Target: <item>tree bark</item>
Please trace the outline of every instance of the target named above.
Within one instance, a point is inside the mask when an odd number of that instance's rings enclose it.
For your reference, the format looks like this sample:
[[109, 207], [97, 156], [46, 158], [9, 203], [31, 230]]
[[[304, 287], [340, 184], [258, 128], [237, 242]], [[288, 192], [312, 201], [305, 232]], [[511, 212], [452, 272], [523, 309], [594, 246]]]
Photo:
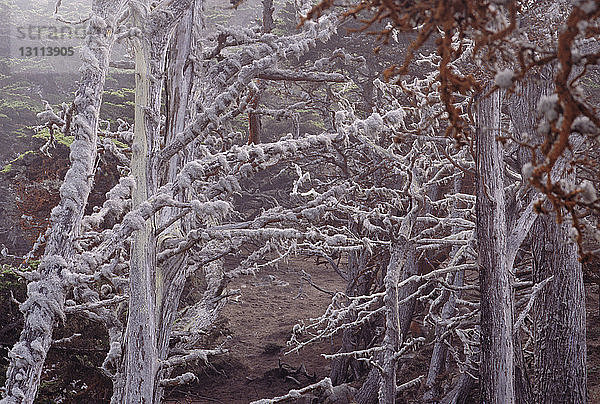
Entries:
[[379, 402], [392, 404], [396, 403], [396, 373], [398, 361], [397, 353], [408, 329], [413, 314], [415, 302], [414, 298], [400, 305], [399, 302], [410, 295], [417, 286], [407, 285], [398, 290], [398, 283], [402, 278], [406, 279], [416, 272], [414, 243], [403, 237], [391, 247], [389, 263], [384, 280], [386, 291], [384, 299], [386, 322], [386, 330], [383, 342], [383, 354], [382, 363], [383, 373], [380, 378], [378, 395]]
[[[165, 92], [167, 108], [166, 138], [167, 144], [173, 141], [178, 133], [183, 131], [189, 114], [193, 74], [193, 65], [190, 61], [196, 3], [203, 0], [193, 0], [190, 9], [186, 11], [176, 28], [169, 48]], [[157, 292], [162, 296], [160, 300], [161, 304], [157, 308], [157, 354], [159, 360], [166, 360], [169, 353], [169, 343], [173, 324], [188, 274], [186, 270], [187, 254], [183, 254], [171, 258], [157, 269], [162, 280], [161, 287]], [[169, 163], [167, 177], [168, 182], [174, 181], [179, 169], [186, 163], [190, 151], [186, 150], [172, 157]], [[163, 232], [156, 247], [161, 248], [161, 241], [171, 237], [181, 237], [189, 227], [189, 222], [186, 227], [181, 219]], [[180, 213], [179, 208], [166, 208], [161, 216], [161, 225]], [[162, 400], [163, 389], [157, 385], [155, 389], [154, 402], [158, 403]], [[159, 370], [157, 377], [158, 381], [169, 376], [169, 370]], [[178, 195], [180, 200], [184, 200], [186, 196], [183, 192]]]
[[[260, 113], [248, 112], [249, 130], [249, 137], [248, 144], [257, 144], [261, 143], [261, 136], [262, 126]], [[270, 33], [274, 26], [273, 17], [274, 8], [273, 7], [273, 0], [263, 0], [262, 3], [263, 7], [262, 18], [262, 33]], [[254, 95], [249, 105], [252, 109], [257, 109], [259, 105], [263, 87], [259, 80], [257, 84], [258, 90]]]
[[[541, 96], [551, 93], [552, 89], [551, 77], [553, 72], [551, 67], [544, 67], [539, 72], [530, 73], [529, 77], [518, 85], [518, 91], [519, 97], [510, 97], [507, 103], [508, 111], [514, 130], [513, 136], [524, 142], [535, 138], [537, 122], [536, 115], [537, 104]], [[525, 203], [520, 210], [518, 205], [523, 202], [520, 198], [508, 202], [510, 206], [508, 212], [510, 229], [513, 229], [507, 255], [509, 260], [508, 265], [513, 266], [517, 251], [525, 237], [537, 219], [528, 204], [538, 199], [537, 191], [531, 190], [526, 194]], [[531, 380], [526, 365], [521, 343], [519, 330], [515, 330], [515, 391], [517, 404], [527, 404], [533, 402], [534, 398]], [[531, 152], [521, 147], [517, 154], [517, 161], [520, 167], [531, 160]], [[520, 232], [518, 237], [514, 236], [516, 231]], [[519, 220], [528, 216], [526, 221]], [[535, 230], [532, 234], [539, 235]]]
[[540, 215], [534, 226], [533, 252], [534, 258], [534, 279], [536, 283], [553, 276], [534, 304], [534, 333], [535, 371], [534, 386], [535, 402], [548, 404], [569, 403], [578, 404], [587, 402], [586, 363], [585, 294], [583, 280], [582, 266], [578, 259], [577, 246], [569, 238], [570, 223], [565, 222], [558, 224], [554, 214]]
[[[172, 4], [173, 19], [166, 19], [158, 14], [147, 14], [147, 8], [132, 8], [134, 24], [144, 32], [143, 37], [134, 39], [134, 48], [136, 63], [136, 105], [131, 170], [136, 180], [136, 186], [132, 194], [132, 207], [139, 208], [148, 198], [157, 192], [161, 176], [159, 169], [162, 165], [157, 161], [160, 142], [161, 126], [160, 119], [163, 79], [166, 63], [166, 55], [171, 35], [171, 28], [180, 23], [177, 39], [182, 47], [182, 52], [176, 55], [173, 68], [177, 73], [174, 78], [181, 87], [171, 92], [169, 124], [171, 130], [183, 130], [187, 108], [190, 82], [186, 81], [185, 62], [189, 53], [191, 37], [187, 36], [191, 28], [191, 11], [194, 1], [187, 0]], [[170, 268], [166, 271], [157, 265], [157, 254], [156, 221], [160, 219], [152, 215], [133, 236], [130, 260], [130, 291], [128, 321], [126, 336], [126, 354], [125, 373], [127, 377], [124, 389], [126, 403], [154, 403], [160, 401], [163, 389], [160, 384], [161, 362], [168, 355], [168, 343], [173, 315], [177, 308], [179, 294], [172, 290], [173, 282], [181, 281], [176, 272], [182, 267], [183, 261], [176, 259], [168, 261], [167, 265], [176, 263], [175, 268]], [[167, 167], [167, 176], [174, 176], [181, 161], [178, 156], [172, 156]], [[174, 134], [170, 132], [170, 139], [174, 139]]]
[[[382, 344], [383, 350], [375, 358], [381, 367], [372, 369], [355, 397], [356, 401], [360, 404], [373, 404], [378, 397], [379, 402], [393, 404], [397, 393], [396, 374], [398, 359], [397, 353], [408, 332], [413, 315], [416, 301], [416, 297], [408, 298], [416, 291], [418, 286], [416, 282], [409, 282], [398, 288], [399, 283], [417, 274], [418, 270], [416, 258], [416, 245], [410, 239], [417, 217], [424, 205], [424, 198], [422, 192], [423, 174], [415, 164], [412, 170], [410, 190], [412, 206], [403, 219], [397, 236], [390, 248], [390, 258], [384, 279], [385, 293], [384, 301], [386, 329]], [[374, 389], [378, 384], [378, 390]]]
[[[535, 402], [554, 403], [562, 402], [577, 403], [586, 403], [585, 297], [583, 283], [582, 267], [578, 259], [576, 246], [568, 241], [569, 224], [557, 223], [555, 214], [538, 216], [533, 226], [532, 238], [534, 282], [539, 282], [554, 276], [538, 297], [534, 307], [534, 390]], [[553, 89], [552, 68], [544, 68], [537, 74], [531, 74], [519, 88], [520, 97], [513, 97], [509, 104], [511, 119], [519, 136], [527, 132], [532, 138], [537, 125], [535, 113], [540, 97], [551, 93]], [[555, 181], [564, 176], [564, 158], [562, 158], [552, 172], [552, 180]], [[574, 149], [583, 142], [579, 139], [574, 139]], [[572, 175], [566, 179], [573, 181]]]
[[61, 202], [52, 211], [50, 221], [51, 229], [39, 268], [41, 279], [28, 284], [28, 299], [20, 308], [25, 317], [25, 324], [19, 340], [9, 353], [10, 362], [7, 372], [6, 395], [0, 402], [4, 404], [32, 403], [36, 395], [44, 362], [52, 341], [52, 332], [59, 319], [64, 319], [63, 309], [69, 282], [65, 278], [73, 269], [70, 261], [75, 253], [74, 247], [89, 194], [91, 190], [95, 163], [98, 119], [106, 73], [108, 69], [110, 50], [114, 41], [115, 19], [122, 7], [122, 0], [96, 0], [92, 6], [92, 12], [84, 47], [85, 54], [80, 85], [74, 102], [75, 114], [71, 129], [75, 139], [71, 147], [71, 166], [65, 176], [64, 182], [60, 189]]
[[[435, 328], [436, 340], [432, 353], [427, 378], [425, 384], [426, 390], [423, 395], [423, 402], [432, 402], [441, 392], [440, 384], [438, 379], [444, 369], [447, 355], [447, 348], [446, 341], [441, 339], [442, 335], [447, 331], [447, 327], [442, 324], [437, 324]], [[456, 313], [456, 299], [461, 296], [460, 290], [454, 293], [444, 289], [443, 294], [445, 302], [442, 308], [441, 316], [442, 320], [448, 320]], [[462, 287], [464, 279], [464, 271], [460, 271], [447, 277], [446, 281], [458, 287]], [[455, 193], [460, 192], [463, 180], [460, 177], [453, 180], [453, 189]], [[458, 249], [456, 246], [452, 248], [451, 257], [455, 257]], [[458, 202], [456, 199], [453, 204], [455, 211], [459, 206]], [[461, 262], [453, 258], [453, 262], [460, 264]], [[453, 212], [452, 216], [456, 217], [460, 216]], [[455, 227], [453, 233], [459, 230]]]
[[273, 0], [262, 0], [263, 8], [262, 29], [263, 33], [270, 33], [274, 26], [273, 15], [274, 10], [273, 5]]
[[[387, 403], [393, 401], [386, 401], [392, 394], [392, 388], [395, 401], [397, 357], [394, 361], [392, 352], [396, 352], [397, 348], [403, 341], [408, 332], [413, 315], [416, 298], [410, 299], [398, 305], [398, 301], [403, 300], [415, 292], [418, 284], [411, 282], [399, 288], [391, 288], [389, 298], [386, 287], [386, 297], [384, 303], [387, 307], [386, 312], [386, 334], [383, 344], [386, 348], [383, 354], [377, 355], [376, 360], [384, 364], [383, 368], [389, 372], [384, 378], [378, 368], [372, 368], [363, 384], [357, 393], [355, 398], [358, 404], [373, 404], [379, 401]], [[392, 272], [386, 272], [385, 281], [386, 285], [394, 285], [392, 280], [396, 279], [396, 285], [402, 281], [417, 273], [415, 244], [406, 240], [406, 244], [401, 242], [393, 246], [387, 270]], [[393, 388], [391, 382], [393, 376]], [[391, 327], [388, 332], [388, 325]], [[391, 315], [390, 320], [387, 315]], [[382, 399], [382, 394], [386, 395]], [[397, 347], [392, 349], [393, 345]]]
[[[129, 306], [126, 336], [126, 368], [125, 403], [153, 403], [154, 390], [157, 386], [156, 377], [158, 369], [157, 338], [157, 296], [155, 219], [152, 217], [144, 222], [143, 227], [134, 233], [131, 249], [129, 281]], [[155, 186], [150, 170], [150, 154], [154, 149], [156, 138], [156, 129], [155, 114], [157, 110], [153, 105], [155, 97], [160, 100], [160, 94], [156, 94], [156, 83], [151, 83], [152, 69], [151, 45], [147, 37], [134, 39], [136, 89], [135, 90], [135, 117], [131, 172], [136, 180], [136, 185], [132, 193], [132, 209], [138, 208], [152, 192]], [[135, 13], [134, 24], [139, 27], [143, 27], [146, 16]]]
[[476, 153], [477, 184], [476, 197], [477, 233], [481, 296], [481, 354], [480, 375], [482, 402], [488, 404], [515, 404], [514, 371], [513, 315], [513, 304], [512, 281], [506, 259], [507, 229], [503, 180], [504, 166], [502, 145], [496, 139], [500, 134], [500, 92], [496, 91], [479, 99], [477, 106]]
[[[371, 254], [368, 249], [364, 248], [357, 251], [349, 252], [347, 276], [348, 280], [346, 291], [347, 296], [358, 296], [365, 295], [369, 293], [373, 284], [376, 271], [368, 269], [369, 260], [371, 259]], [[357, 378], [359, 377], [357, 369], [359, 362], [346, 356], [342, 356], [333, 360], [331, 365], [330, 378], [334, 387], [346, 382], [350, 377], [348, 367], [354, 367]], [[339, 352], [350, 352], [356, 349], [360, 340], [369, 339], [372, 337], [372, 331], [368, 325], [363, 325], [360, 330], [352, 329], [344, 329], [342, 337], [342, 346]], [[349, 323], [356, 319], [356, 313], [353, 313], [346, 318]], [[351, 220], [350, 231], [356, 231], [356, 225]], [[362, 338], [365, 334], [367, 338]]]

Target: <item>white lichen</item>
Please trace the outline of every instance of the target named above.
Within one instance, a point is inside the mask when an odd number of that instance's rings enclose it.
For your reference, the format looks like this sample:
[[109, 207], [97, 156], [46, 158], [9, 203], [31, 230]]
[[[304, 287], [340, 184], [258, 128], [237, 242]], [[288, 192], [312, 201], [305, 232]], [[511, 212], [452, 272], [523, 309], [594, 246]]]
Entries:
[[496, 85], [500, 88], [506, 89], [512, 87], [515, 74], [512, 69], [505, 69], [496, 73], [494, 81]]
[[588, 180], [584, 180], [580, 185], [580, 196], [583, 201], [587, 203], [592, 203], [596, 201], [597, 199], [597, 195], [596, 190], [593, 184]]
[[527, 181], [532, 178], [534, 170], [534, 168], [533, 164], [529, 163], [527, 163], [523, 165], [522, 170], [522, 175], [523, 181]]

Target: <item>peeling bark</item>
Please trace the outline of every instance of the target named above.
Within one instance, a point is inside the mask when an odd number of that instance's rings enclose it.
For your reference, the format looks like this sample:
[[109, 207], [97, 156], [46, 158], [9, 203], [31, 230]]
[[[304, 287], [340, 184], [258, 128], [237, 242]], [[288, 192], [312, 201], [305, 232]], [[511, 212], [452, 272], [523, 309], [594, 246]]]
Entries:
[[[128, 321], [126, 333], [126, 369], [125, 402], [136, 403], [152, 402], [156, 386], [157, 360], [156, 332], [157, 313], [156, 256], [155, 221], [153, 215], [134, 234], [131, 250], [129, 280], [129, 302]], [[135, 120], [131, 172], [136, 180], [136, 185], [132, 192], [132, 209], [137, 208], [144, 202], [155, 187], [155, 183], [150, 172], [150, 154], [154, 149], [157, 133], [154, 114], [158, 110], [153, 104], [155, 99], [161, 96], [157, 94], [156, 83], [151, 82], [152, 71], [151, 62], [151, 44], [147, 43], [147, 37], [134, 40], [136, 86], [135, 91]], [[148, 16], [135, 13], [134, 24], [141, 27]]]
[[477, 218], [476, 226], [478, 247], [478, 262], [480, 274], [481, 304], [481, 354], [480, 375], [482, 402], [492, 404], [515, 404], [514, 371], [513, 317], [514, 310], [511, 273], [506, 259], [507, 243], [507, 227], [503, 178], [504, 169], [502, 144], [495, 139], [500, 135], [500, 91], [480, 98], [477, 105], [476, 149], [477, 186], [476, 214]]
[[[173, 20], [162, 20], [158, 14], [146, 15], [144, 9], [135, 9], [134, 24], [142, 29], [148, 20], [152, 21], [144, 36], [133, 41], [136, 60], [136, 102], [133, 151], [132, 158], [132, 174], [136, 180], [136, 186], [132, 194], [132, 208], [139, 208], [148, 198], [156, 193], [161, 179], [157, 158], [160, 141], [160, 119], [163, 73], [166, 69], [166, 56], [169, 43], [173, 41], [169, 70], [167, 141], [173, 141], [174, 135], [183, 129], [188, 109], [192, 70], [186, 66], [190, 52], [194, 1], [178, 2], [174, 15], [181, 17]], [[185, 256], [176, 256], [158, 266], [157, 253], [160, 247], [156, 235], [157, 221], [167, 216], [152, 215], [134, 235], [130, 260], [130, 293], [126, 348], [125, 374], [127, 378], [124, 390], [124, 401], [130, 403], [159, 403], [163, 392], [161, 364], [167, 357], [171, 327], [187, 274], [184, 270]], [[181, 156], [175, 155], [170, 158], [166, 173], [167, 179], [173, 179], [184, 161]], [[174, 39], [171, 39], [171, 28], [174, 21], [179, 22]], [[180, 225], [173, 225], [170, 232]], [[167, 210], [167, 215], [174, 210]]]

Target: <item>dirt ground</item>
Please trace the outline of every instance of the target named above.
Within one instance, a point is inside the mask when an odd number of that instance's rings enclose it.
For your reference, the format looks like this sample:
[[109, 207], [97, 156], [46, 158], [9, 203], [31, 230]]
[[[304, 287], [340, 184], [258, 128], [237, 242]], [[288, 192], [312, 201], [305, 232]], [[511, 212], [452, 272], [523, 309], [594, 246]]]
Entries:
[[[306, 386], [328, 376], [331, 364], [320, 355], [335, 352], [340, 343], [339, 338], [323, 341], [305, 348], [299, 353], [285, 354], [291, 331], [297, 321], [320, 315], [330, 302], [330, 295], [319, 291], [303, 279], [302, 270], [310, 274], [313, 283], [328, 291], [344, 290], [346, 282], [331, 269], [312, 260], [295, 259], [277, 269], [266, 271], [255, 276], [244, 276], [234, 280], [229, 288], [241, 290], [241, 295], [231, 299], [222, 311], [222, 315], [215, 325], [216, 335], [210, 347], [220, 343], [230, 352], [218, 357], [212, 357], [208, 367], [201, 363], [192, 370], [199, 376], [198, 382], [169, 390], [164, 402], [170, 404], [246, 403], [263, 398], [270, 398], [285, 394], [291, 389]], [[50, 351], [43, 377], [43, 393], [36, 401], [43, 404], [56, 402], [53, 398], [60, 396], [67, 389], [80, 389], [81, 393], [64, 403], [108, 403], [110, 396], [110, 381], [99, 377], [95, 368], [102, 362], [106, 348], [100, 338], [103, 334], [101, 329], [90, 329], [90, 324], [73, 319], [69, 325], [75, 329], [86, 329], [86, 335], [96, 335], [98, 340], [83, 339], [67, 350], [54, 347]], [[600, 403], [600, 326], [598, 286], [587, 284], [587, 305], [588, 389], [590, 403]], [[408, 380], [427, 371], [430, 347], [426, 345], [413, 358], [402, 362], [399, 374], [403, 379]], [[398, 402], [414, 403], [415, 389]], [[6, 317], [10, 310], [3, 312], [5, 323], [19, 325], [17, 320]], [[0, 346], [11, 347], [15, 340], [3, 341], [0, 337]], [[21, 301], [24, 297], [24, 287], [15, 295]], [[69, 383], [75, 380], [86, 387]], [[14, 306], [12, 312], [16, 316], [17, 310]], [[5, 331], [0, 324], [0, 331]]]
[[[321, 314], [330, 302], [330, 296], [316, 289], [302, 279], [302, 269], [310, 274], [313, 282], [322, 288], [331, 291], [344, 290], [345, 282], [332, 270], [322, 265], [316, 266], [314, 260], [304, 261], [293, 261], [269, 273], [273, 275], [244, 276], [234, 281], [232, 289], [241, 288], [242, 295], [224, 308], [220, 326], [224, 326], [223, 340], [230, 353], [212, 361], [212, 370], [203, 369], [199, 375], [199, 382], [184, 388], [172, 390], [165, 403], [173, 404], [246, 403], [263, 398], [269, 398], [287, 393], [291, 389], [307, 385], [329, 375], [330, 363], [319, 354], [334, 352], [341, 341], [337, 340], [323, 341], [305, 348], [299, 353], [286, 355], [286, 345], [294, 325], [300, 319], [306, 319]], [[590, 403], [600, 403], [600, 317], [598, 309], [598, 286], [586, 284], [587, 301], [588, 389]], [[416, 358], [402, 368], [403, 372], [426, 371], [426, 358]], [[297, 371], [301, 364], [305, 367]]]
[[300, 320], [320, 315], [330, 302], [330, 295], [318, 290], [302, 278], [302, 270], [311, 275], [312, 282], [324, 290], [332, 291], [345, 290], [345, 281], [331, 269], [321, 265], [317, 266], [314, 260], [295, 260], [269, 271], [269, 275], [263, 274], [243, 276], [235, 280], [229, 288], [241, 290], [241, 295], [229, 301], [222, 313], [223, 339], [229, 352], [222, 357], [211, 359], [213, 369], [205, 369], [199, 375], [199, 382], [184, 389], [173, 389], [165, 403], [232, 403], [247, 403], [251, 401], [285, 394], [291, 389], [313, 383], [327, 376], [330, 370], [329, 362], [319, 354], [335, 352], [336, 341], [325, 341], [309, 346], [298, 353], [284, 354], [289, 349], [286, 345], [294, 325]]

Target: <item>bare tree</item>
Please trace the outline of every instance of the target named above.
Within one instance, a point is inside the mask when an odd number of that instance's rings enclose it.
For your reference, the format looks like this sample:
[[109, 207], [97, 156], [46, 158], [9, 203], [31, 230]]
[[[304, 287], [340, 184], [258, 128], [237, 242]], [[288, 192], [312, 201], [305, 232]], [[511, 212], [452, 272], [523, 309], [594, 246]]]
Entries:
[[[251, 28], [217, 26], [210, 35], [201, 26], [203, 0], [173, 2], [95, 1], [85, 49], [82, 83], [76, 99], [72, 125], [48, 108], [39, 117], [76, 135], [70, 154], [73, 163], [61, 189], [61, 204], [53, 211], [40, 271], [31, 271], [28, 300], [21, 306], [27, 320], [19, 343], [13, 347], [3, 403], [33, 402], [54, 326], [66, 315], [83, 315], [105, 325], [111, 345], [101, 370], [114, 381], [112, 402], [160, 402], [165, 388], [195, 381], [194, 373], [179, 371], [185, 363], [223, 353], [224, 346], [198, 346], [198, 333], [212, 323], [232, 292], [226, 285], [238, 275], [257, 272], [295, 253], [321, 257], [346, 281], [345, 291], [333, 291], [331, 304], [320, 316], [295, 326], [290, 343], [294, 352], [309, 343], [343, 333], [343, 347], [327, 357], [334, 361], [330, 378], [271, 400], [275, 402], [305, 394], [353, 399], [360, 403], [395, 403], [398, 397], [423, 385], [419, 395], [426, 402], [465, 403], [478, 379], [483, 403], [586, 401], [585, 300], [581, 259], [586, 260], [582, 230], [597, 230], [587, 214], [600, 208], [594, 184], [581, 178], [585, 168], [581, 147], [598, 135], [598, 118], [577, 85], [589, 64], [599, 60], [594, 49], [582, 57], [584, 36], [596, 33], [599, 13], [594, 4], [579, 2], [552, 17], [567, 24], [534, 45], [516, 23], [538, 7], [527, 2], [422, 2], [416, 4], [373, 1], [347, 2], [349, 16], [372, 16], [366, 24], [381, 24], [383, 41], [408, 32], [413, 40], [403, 64], [383, 72], [395, 84], [370, 79], [372, 71], [362, 75], [369, 112], [357, 107], [357, 90], [337, 69], [368, 69], [366, 58], [341, 48], [329, 53], [314, 51], [318, 41], [328, 41], [341, 23], [330, 1], [301, 3], [306, 16], [302, 30], [283, 35], [273, 33], [273, 1], [263, 0], [262, 26]], [[98, 113], [112, 41], [124, 41], [133, 50], [136, 85], [135, 120], [98, 128]], [[84, 217], [98, 144], [122, 163], [123, 176], [96, 213]], [[259, 208], [249, 214], [238, 204], [273, 167], [291, 178], [283, 194], [256, 196]], [[434, 345], [427, 372], [408, 377], [402, 370], [412, 350], [418, 350], [425, 341]], [[320, 116], [318, 135], [300, 135], [302, 110], [309, 109]], [[180, 308], [182, 290], [194, 280], [200, 284], [194, 305]], [[270, 118], [286, 120], [294, 133], [268, 134]], [[249, 138], [241, 134], [235, 118], [248, 115]], [[448, 373], [456, 374], [454, 386], [441, 381]], [[226, 268], [223, 258], [235, 255], [237, 264]], [[110, 139], [119, 138], [130, 147], [118, 149]], [[352, 379], [363, 383], [356, 391], [345, 383]], [[548, 75], [538, 82], [532, 79], [540, 71]], [[423, 333], [411, 330], [411, 322], [418, 323]], [[334, 258], [348, 255], [347, 266]]]
[[100, 0], [93, 2], [92, 12], [82, 53], [83, 73], [74, 103], [74, 116], [72, 120], [71, 131], [75, 139], [71, 149], [71, 164], [60, 190], [61, 202], [52, 212], [45, 250], [39, 269], [39, 278], [32, 279], [28, 292], [28, 298], [20, 308], [25, 315], [25, 324], [18, 343], [13, 347], [10, 354], [11, 361], [7, 373], [6, 394], [1, 403], [32, 403], [37, 391], [44, 362], [52, 341], [52, 332], [57, 323], [64, 320], [64, 304], [68, 287], [76, 281], [78, 276], [70, 262], [75, 254], [75, 241], [80, 233], [80, 224], [91, 188], [96, 154], [97, 128], [105, 78], [109, 65], [109, 57], [124, 1]]

